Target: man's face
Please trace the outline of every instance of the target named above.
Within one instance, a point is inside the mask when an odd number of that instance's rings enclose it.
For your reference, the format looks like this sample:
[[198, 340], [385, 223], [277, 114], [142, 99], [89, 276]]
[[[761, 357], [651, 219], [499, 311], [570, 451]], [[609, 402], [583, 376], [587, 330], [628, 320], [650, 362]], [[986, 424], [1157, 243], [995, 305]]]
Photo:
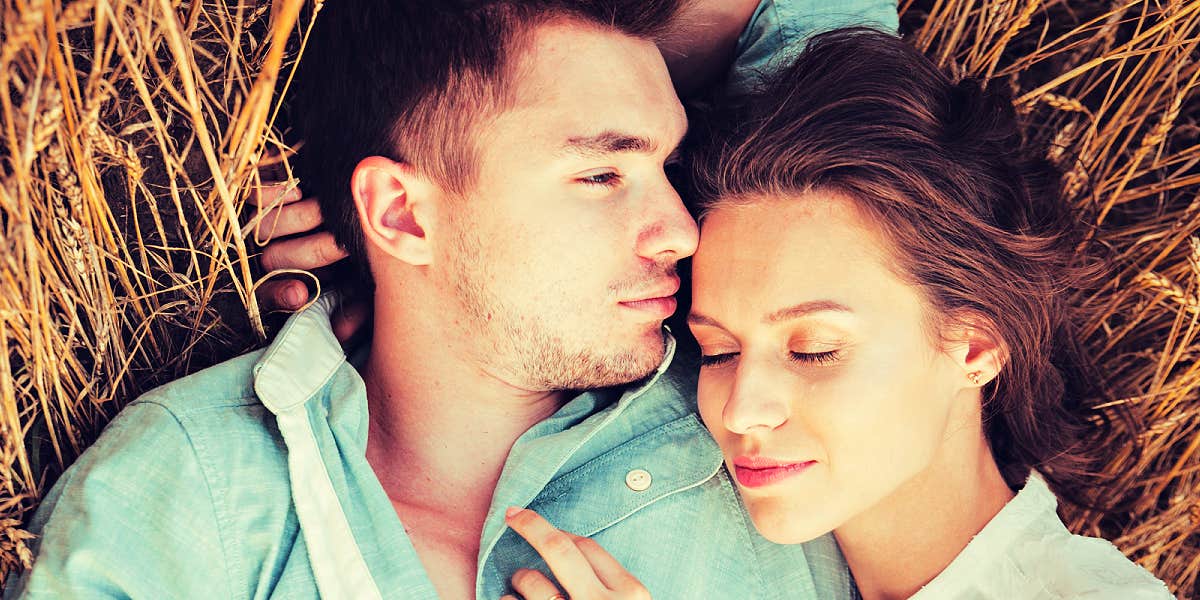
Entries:
[[653, 43], [571, 22], [558, 22], [539, 27], [517, 70], [514, 107], [481, 128], [478, 185], [446, 220], [452, 242], [441, 246], [454, 279], [447, 292], [458, 299], [470, 330], [479, 331], [483, 364], [492, 374], [522, 389], [543, 390], [600, 387], [633, 381], [651, 372], [663, 359], [662, 321], [675, 310], [676, 263], [695, 252], [698, 230], [662, 170], [686, 130], [686, 115], [674, 92], [661, 55]]

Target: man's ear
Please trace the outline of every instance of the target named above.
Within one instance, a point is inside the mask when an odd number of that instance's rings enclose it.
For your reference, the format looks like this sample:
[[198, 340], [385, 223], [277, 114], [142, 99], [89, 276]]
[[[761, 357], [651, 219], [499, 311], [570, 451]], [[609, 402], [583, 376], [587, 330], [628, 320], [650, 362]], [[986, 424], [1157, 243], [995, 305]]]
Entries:
[[358, 162], [351, 178], [351, 190], [358, 211], [363, 232], [368, 242], [400, 261], [417, 266], [427, 265], [431, 262], [432, 254], [427, 229], [432, 225], [435, 203], [436, 187], [415, 172], [412, 166], [378, 156], [370, 156]]
[[949, 354], [964, 373], [963, 387], [982, 387], [997, 377], [1007, 360], [1008, 352], [1002, 341], [993, 333], [993, 329], [983, 320], [975, 318], [966, 318], [954, 325], [951, 332]]

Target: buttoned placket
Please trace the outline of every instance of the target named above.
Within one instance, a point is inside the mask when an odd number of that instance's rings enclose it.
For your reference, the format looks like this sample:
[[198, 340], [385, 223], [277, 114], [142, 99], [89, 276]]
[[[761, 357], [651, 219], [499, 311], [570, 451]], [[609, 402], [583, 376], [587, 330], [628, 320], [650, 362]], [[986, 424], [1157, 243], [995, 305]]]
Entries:
[[[514, 445], [494, 494], [492, 506], [483, 531], [481, 549], [477, 565], [476, 590], [477, 597], [483, 597], [486, 568], [490, 557], [506, 528], [503, 518], [504, 512], [508, 506], [527, 507], [563, 467], [570, 458], [610, 424], [619, 418], [629, 405], [653, 387], [666, 371], [674, 357], [676, 348], [675, 338], [664, 328], [666, 344], [663, 360], [655, 372], [641, 386], [625, 391], [615, 405], [602, 416], [600, 422], [593, 424], [581, 423], [555, 433], [554, 447], [562, 448], [570, 442], [562, 436], [577, 438], [564, 451], [560, 450], [553, 468], [544, 469], [537, 473], [537, 480], [523, 483], [511, 475], [510, 469], [515, 465], [521, 467], [539, 440], [545, 440], [549, 433], [536, 431], [539, 426], [551, 424], [546, 421], [536, 426], [520, 438]], [[585, 393], [571, 401], [547, 421], [563, 418], [561, 413], [572, 408], [572, 403], [598, 401], [595, 393]]]

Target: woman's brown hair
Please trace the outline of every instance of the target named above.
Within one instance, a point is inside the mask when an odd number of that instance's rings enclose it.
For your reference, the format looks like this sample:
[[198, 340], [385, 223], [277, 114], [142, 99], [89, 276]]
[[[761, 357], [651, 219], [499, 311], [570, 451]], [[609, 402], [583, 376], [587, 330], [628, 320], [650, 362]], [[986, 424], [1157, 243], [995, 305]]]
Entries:
[[1097, 428], [1084, 421], [1084, 399], [1092, 393], [1090, 367], [1072, 324], [1071, 293], [1098, 280], [1098, 262], [1079, 257], [1080, 219], [1058, 195], [1058, 172], [1024, 145], [1009, 96], [969, 78], [956, 84], [923, 55], [895, 36], [861, 28], [831, 32], [814, 38], [796, 60], [752, 96], [717, 100], [716, 108], [695, 114], [690, 156], [690, 194], [702, 217], [715, 207], [763, 195], [785, 196], [819, 188], [847, 195], [879, 225], [895, 251], [898, 272], [921, 290], [938, 321], [967, 318], [984, 325], [1006, 350], [1006, 362], [999, 376], [984, 389], [984, 432], [1008, 485], [1019, 488], [1032, 467], [1042, 471], [1060, 493], [1080, 503], [1094, 464]]

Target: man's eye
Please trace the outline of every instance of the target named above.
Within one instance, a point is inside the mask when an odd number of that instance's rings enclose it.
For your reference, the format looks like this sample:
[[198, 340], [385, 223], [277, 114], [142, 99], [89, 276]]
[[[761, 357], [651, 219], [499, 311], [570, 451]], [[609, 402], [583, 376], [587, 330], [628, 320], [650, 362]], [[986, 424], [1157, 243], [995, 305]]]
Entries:
[[620, 176], [614, 172], [606, 172], [580, 178], [576, 181], [590, 185], [594, 185], [608, 187], [613, 187], [620, 183]]
[[713, 367], [728, 363], [740, 353], [722, 353], [724, 354], [708, 355], [702, 355], [700, 361], [701, 367]]

